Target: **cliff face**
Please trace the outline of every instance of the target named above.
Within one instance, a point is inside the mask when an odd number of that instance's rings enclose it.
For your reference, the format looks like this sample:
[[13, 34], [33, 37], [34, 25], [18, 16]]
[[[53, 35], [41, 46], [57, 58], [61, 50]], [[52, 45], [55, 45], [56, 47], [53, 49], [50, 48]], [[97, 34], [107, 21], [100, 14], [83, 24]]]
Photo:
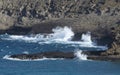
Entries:
[[102, 53], [102, 55], [106, 55], [104, 56], [109, 55], [116, 55], [116, 56], [120, 55], [120, 26], [119, 26], [115, 28], [112, 28], [112, 32], [111, 37], [113, 37], [113, 40], [111, 41], [113, 41], [110, 46], [108, 50], [107, 51]]
[[[48, 20], [57, 20], [61, 18], [77, 18], [81, 19], [76, 21], [78, 22], [77, 24], [78, 26], [81, 25], [101, 25], [101, 23], [105, 25], [105, 24], [109, 25], [110, 24], [114, 24], [119, 20], [120, 12], [120, 1], [118, 0], [33, 0], [0, 0], [0, 29], [3, 30], [7, 29], [12, 26], [16, 26], [27, 27], [32, 26], [37, 23], [40, 23], [44, 21], [44, 22]], [[81, 21], [80, 23], [79, 25], [79, 21]]]

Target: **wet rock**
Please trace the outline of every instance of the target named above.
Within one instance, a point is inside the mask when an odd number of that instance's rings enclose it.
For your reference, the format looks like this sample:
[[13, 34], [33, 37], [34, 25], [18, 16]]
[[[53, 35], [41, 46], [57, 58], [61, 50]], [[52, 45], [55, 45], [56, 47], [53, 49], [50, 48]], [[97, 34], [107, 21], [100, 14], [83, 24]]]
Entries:
[[88, 56], [87, 59], [94, 60], [107, 61], [120, 61], [120, 56]]
[[[113, 53], [115, 54], [110, 54], [106, 52], [108, 51], [84, 51], [86, 52], [82, 52], [87, 55], [87, 59], [93, 60], [106, 61], [120, 61], [120, 55], [118, 54]], [[110, 53], [112, 53], [111, 51]], [[113, 51], [113, 50], [112, 49], [112, 51]]]
[[41, 59], [45, 57], [48, 58], [59, 58], [72, 59], [75, 57], [73, 52], [43, 52], [43, 53], [29, 54], [25, 54], [11, 55], [10, 58], [26, 59], [32, 59], [30, 60], [35, 59]]
[[[72, 59], [76, 58], [76, 54], [75, 56], [74, 52], [42, 52], [42, 53], [28, 54], [21, 54], [11, 55], [10, 58], [15, 58], [23, 60], [28, 59], [33, 60], [37, 59], [41, 59], [45, 57], [48, 58], [61, 58], [68, 59]], [[106, 52], [104, 51], [84, 51], [81, 53], [87, 55], [87, 59], [92, 60], [109, 61], [120, 61], [120, 55], [102, 55], [103, 52]]]

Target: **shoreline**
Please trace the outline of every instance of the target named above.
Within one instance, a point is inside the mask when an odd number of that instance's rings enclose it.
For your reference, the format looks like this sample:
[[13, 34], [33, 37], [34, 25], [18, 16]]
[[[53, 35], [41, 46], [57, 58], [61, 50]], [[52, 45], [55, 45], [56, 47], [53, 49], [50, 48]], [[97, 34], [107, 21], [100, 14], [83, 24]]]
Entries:
[[83, 51], [82, 50], [81, 55], [86, 56], [86, 58], [84, 56], [83, 59], [82, 58], [83, 57], [78, 57], [75, 52], [66, 52], [54, 51], [56, 52], [52, 51], [54, 52], [45, 52], [30, 54], [19, 54], [11, 55], [8, 57], [6, 58], [9, 59], [10, 58], [11, 59], [26, 60], [32, 60], [30, 61], [34, 60], [32, 61], [36, 60], [40, 60], [41, 59], [42, 61], [43, 58], [52, 59], [69, 59], [80, 58], [80, 59], [84, 60], [87, 59], [85, 60], [89, 59], [87, 60], [92, 60], [107, 61], [120, 61], [120, 55], [117, 56], [113, 55], [105, 56], [100, 54], [106, 51]]

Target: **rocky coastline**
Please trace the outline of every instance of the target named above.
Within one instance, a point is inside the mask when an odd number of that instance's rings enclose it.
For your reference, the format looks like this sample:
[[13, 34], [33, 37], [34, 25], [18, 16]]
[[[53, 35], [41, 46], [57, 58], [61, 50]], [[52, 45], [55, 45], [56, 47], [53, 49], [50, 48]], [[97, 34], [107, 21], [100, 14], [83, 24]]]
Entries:
[[[36, 1], [30, 0], [1, 0], [0, 3], [0, 34], [5, 34], [5, 33], [17, 35], [35, 34], [42, 33], [52, 33], [52, 29], [58, 26], [62, 27], [66, 26], [71, 27], [74, 32], [75, 32], [75, 36], [73, 39], [73, 40], [77, 40], [81, 35], [83, 33], [90, 31], [92, 36], [92, 39], [96, 39], [98, 42], [98, 44], [103, 44], [101, 45], [107, 44], [109, 49], [103, 52], [99, 52], [99, 50], [96, 54], [98, 55], [93, 54], [95, 53], [89, 52], [87, 53], [91, 53], [89, 57], [87, 58], [89, 59], [98, 60], [96, 59], [105, 60], [110, 59], [114, 60], [119, 60], [120, 56], [120, 1], [118, 0], [34, 0]], [[72, 52], [72, 57], [63, 56], [67, 54], [65, 54], [60, 52], [63, 57], [68, 58], [74, 58], [73, 54]], [[52, 52], [54, 53], [51, 54], [59, 54], [59, 52], [57, 53]], [[26, 58], [30, 56], [25, 54]], [[18, 56], [22, 56], [24, 55], [20, 55]], [[40, 55], [42, 55], [41, 52]]]

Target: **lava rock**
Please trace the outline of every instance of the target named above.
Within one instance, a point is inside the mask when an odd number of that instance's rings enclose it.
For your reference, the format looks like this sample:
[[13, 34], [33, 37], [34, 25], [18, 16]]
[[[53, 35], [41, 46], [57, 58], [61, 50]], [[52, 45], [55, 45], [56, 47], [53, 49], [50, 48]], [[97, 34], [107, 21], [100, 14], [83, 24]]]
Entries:
[[[61, 58], [68, 59], [72, 59], [76, 58], [76, 54], [75, 56], [74, 52], [42, 52], [42, 53], [28, 54], [21, 54], [11, 55], [10, 58], [15, 58], [23, 60], [28, 59], [32, 60], [37, 59], [41, 59], [45, 57], [48, 58]], [[107, 52], [105, 51], [84, 51], [81, 53], [87, 55], [87, 59], [92, 60], [109, 61], [120, 61], [120, 55], [102, 55], [103, 52]]]
[[30, 60], [35, 59], [41, 59], [45, 57], [48, 58], [59, 58], [72, 59], [75, 57], [73, 52], [43, 52], [43, 53], [29, 54], [23, 54], [11, 55], [10, 58], [14, 58], [23, 59], [32, 59]]

